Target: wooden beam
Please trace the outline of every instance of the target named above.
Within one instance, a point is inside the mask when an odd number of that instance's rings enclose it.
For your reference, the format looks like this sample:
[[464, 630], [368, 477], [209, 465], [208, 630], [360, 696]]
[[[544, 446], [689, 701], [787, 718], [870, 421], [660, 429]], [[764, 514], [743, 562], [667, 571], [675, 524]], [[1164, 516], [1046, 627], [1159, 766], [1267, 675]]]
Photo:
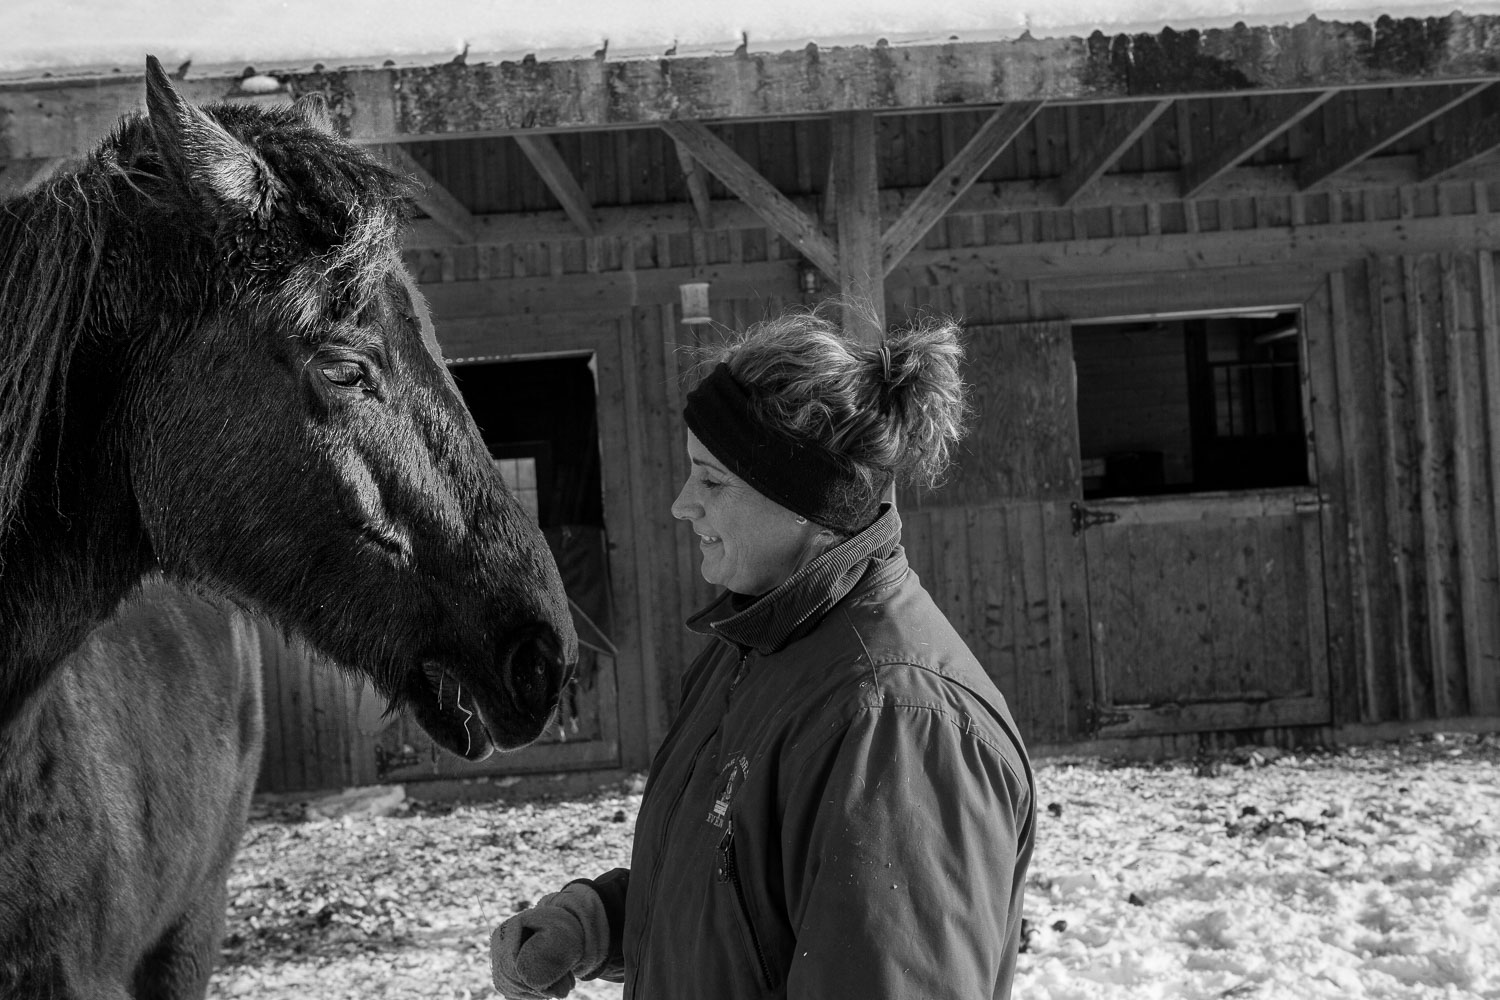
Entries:
[[[952, 207], [948, 215], [961, 217], [1052, 208], [1056, 206], [1055, 181], [976, 182]], [[682, 202], [598, 208], [599, 238], [686, 233], [699, 224], [694, 208]], [[1157, 171], [1138, 175], [1109, 174], [1083, 192], [1074, 202], [1074, 208], [1116, 205], [1177, 203], [1180, 199], [1178, 171]], [[576, 228], [562, 211], [476, 215], [476, 243], [502, 246], [577, 237]], [[1220, 178], [1214, 189], [1220, 197], [1295, 196], [1299, 190], [1295, 165], [1239, 167]], [[1351, 191], [1417, 184], [1418, 155], [1406, 154], [1367, 159], [1339, 175], [1340, 188]], [[766, 225], [753, 209], [735, 199], [716, 199], [711, 204], [713, 223], [718, 232]], [[454, 243], [449, 232], [431, 219], [415, 220], [406, 242], [410, 249], [438, 249]], [[923, 187], [881, 190], [882, 219], [898, 218], [925, 191]], [[1487, 179], [1482, 164], [1471, 164], [1443, 180]], [[810, 215], [821, 210], [821, 198], [797, 197], [790, 200]]]
[[[326, 70], [289, 65], [276, 71], [288, 94], [323, 93], [339, 128], [357, 141], [375, 143], [410, 141], [417, 137], [497, 135], [535, 129], [609, 128], [648, 124], [674, 118], [704, 120], [786, 117], [865, 109], [887, 114], [905, 109], [982, 107], [1027, 100], [1080, 101], [1302, 89], [1321, 86], [1390, 86], [1406, 82], [1482, 80], [1500, 72], [1500, 16], [1454, 14], [1443, 18], [1382, 19], [1379, 26], [1311, 19], [1296, 24], [1117, 35], [1099, 32], [1060, 38], [840, 46], [702, 56], [500, 60], [384, 68], [375, 60]], [[121, 72], [8, 80], [0, 92], [0, 157], [72, 157], [88, 153], [121, 115], [139, 110], [143, 91], [138, 67]], [[190, 102], [222, 100], [238, 92], [239, 66], [213, 75], [190, 75], [178, 88]]]
[[1175, 103], [1168, 99], [1159, 101], [1105, 106], [1105, 126], [1086, 143], [1081, 155], [1077, 156], [1059, 181], [1060, 205], [1069, 207], [1083, 191], [1092, 185]]
[[836, 226], [837, 214], [838, 164], [830, 148], [830, 154], [827, 166], [824, 189], [821, 201], [813, 212], [825, 227]]
[[1440, 132], [1436, 141], [1421, 150], [1417, 173], [1420, 180], [1429, 181], [1447, 176], [1500, 148], [1500, 89], [1490, 87], [1471, 101], [1452, 110], [1440, 120]]
[[383, 154], [392, 167], [414, 178], [422, 189], [415, 202], [430, 218], [452, 236], [454, 242], [461, 244], [474, 243], [476, 228], [473, 214], [423, 167], [399, 143], [382, 146]]
[[674, 140], [673, 143], [684, 178], [685, 184], [700, 227], [705, 230], [713, 230], [713, 215], [712, 202], [705, 172], [699, 168], [698, 163], [684, 146]]
[[551, 138], [545, 135], [517, 133], [514, 138], [524, 154], [580, 233], [585, 236], [595, 236], [598, 228], [592, 204], [558, 152]]
[[1494, 85], [1489, 82], [1455, 87], [1419, 87], [1403, 88], [1376, 104], [1371, 114], [1354, 127], [1334, 136], [1325, 136], [1323, 143], [1299, 163], [1298, 180], [1301, 187], [1306, 189], [1345, 170]]
[[885, 294], [880, 232], [880, 212], [874, 112], [836, 112], [831, 119], [831, 156], [836, 172], [837, 270], [834, 274], [842, 295], [844, 334], [866, 343], [880, 343], [885, 332]]
[[27, 158], [0, 162], [0, 200], [21, 195], [43, 183], [59, 170], [67, 161], [61, 158]]
[[594, 311], [619, 315], [639, 306], [661, 305], [678, 301], [680, 284], [690, 281], [710, 281], [716, 299], [750, 299], [780, 296], [795, 302], [798, 297], [798, 263], [792, 260], [749, 263], [626, 270], [466, 281], [428, 282], [420, 286], [434, 317], [441, 323], [458, 319], [484, 320], [488, 317], [519, 314], [536, 315]]
[[880, 238], [884, 273], [889, 273], [973, 185], [998, 155], [1032, 119], [1043, 105], [1041, 101], [1022, 101], [1004, 105], [992, 114], [969, 141], [906, 208]]
[[831, 275], [837, 275], [837, 255], [834, 245], [818, 224], [701, 123], [693, 121], [664, 121], [659, 126], [719, 179], [731, 191], [754, 210], [767, 225], [794, 245], [819, 268]]
[[[1350, 260], [1367, 256], [1471, 251], [1493, 247], [1500, 241], [1500, 215], [1434, 217], [1403, 220], [1102, 239], [1049, 244], [1009, 244], [954, 250], [916, 250], [885, 280], [888, 289], [1038, 282], [1045, 302], [1058, 302], [1070, 288], [1102, 284], [1117, 276], [1126, 289], [1159, 276], [1179, 284], [1197, 271], [1221, 287], [1239, 280], [1246, 298], [1264, 304], [1266, 282], [1261, 277], [1299, 269], [1307, 275], [1339, 269]], [[675, 302], [681, 282], [706, 279], [726, 299], [776, 296], [797, 299], [797, 262], [784, 260], [694, 267], [677, 267], [520, 278], [422, 283], [421, 288], [439, 320], [470, 318], [478, 322], [497, 316], [595, 311], [616, 315], [635, 306]], [[1301, 286], [1288, 282], [1285, 302], [1295, 301]]]
[[1338, 91], [1328, 90], [1309, 94], [1297, 94], [1271, 101], [1258, 102], [1252, 106], [1242, 127], [1232, 136], [1221, 141], [1216, 149], [1194, 152], [1202, 158], [1186, 165], [1182, 170], [1181, 197], [1189, 200], [1238, 164], [1252, 155], [1328, 101]]
[[1298, 262], [1335, 269], [1354, 258], [1376, 254], [1409, 256], [1437, 252], [1462, 252], [1494, 247], [1500, 239], [1500, 214], [1485, 215], [1443, 216], [1325, 225], [1283, 226], [1252, 229], [1072, 241], [1042, 244], [1028, 243], [932, 251], [918, 250], [887, 280], [890, 287], [990, 284], [1084, 275], [1094, 279], [1104, 276], [1203, 269], [1272, 267]]

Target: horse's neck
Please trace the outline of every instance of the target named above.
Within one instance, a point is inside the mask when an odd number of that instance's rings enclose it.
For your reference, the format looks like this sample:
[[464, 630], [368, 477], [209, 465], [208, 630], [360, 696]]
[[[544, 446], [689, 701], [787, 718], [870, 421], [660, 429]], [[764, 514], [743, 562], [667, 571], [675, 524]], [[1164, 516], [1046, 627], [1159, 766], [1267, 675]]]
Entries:
[[0, 727], [15, 715], [67, 657], [79, 647], [89, 632], [112, 613], [122, 598], [137, 584], [152, 559], [138, 529], [121, 510], [97, 509], [88, 517], [63, 515], [45, 504], [32, 504], [29, 515], [13, 526], [0, 550]]

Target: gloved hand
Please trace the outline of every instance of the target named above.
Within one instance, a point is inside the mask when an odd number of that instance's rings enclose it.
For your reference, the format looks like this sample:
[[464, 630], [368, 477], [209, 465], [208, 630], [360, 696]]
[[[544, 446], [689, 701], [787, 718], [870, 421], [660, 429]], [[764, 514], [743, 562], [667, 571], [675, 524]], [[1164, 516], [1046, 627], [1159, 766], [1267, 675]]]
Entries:
[[510, 1000], [540, 1000], [565, 997], [575, 985], [575, 978], [591, 978], [607, 962], [610, 935], [607, 915], [599, 895], [585, 883], [574, 883], [555, 893], [543, 897], [533, 906], [504, 921], [491, 937], [492, 971], [495, 989]]

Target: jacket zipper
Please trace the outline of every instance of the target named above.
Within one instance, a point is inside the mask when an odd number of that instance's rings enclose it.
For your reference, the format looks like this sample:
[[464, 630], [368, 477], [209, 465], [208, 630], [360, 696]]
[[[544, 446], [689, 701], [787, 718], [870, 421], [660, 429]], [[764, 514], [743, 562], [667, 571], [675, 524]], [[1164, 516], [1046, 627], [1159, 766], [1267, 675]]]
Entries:
[[750, 651], [748, 647], [740, 647], [739, 659], [726, 693], [726, 702], [731, 698], [738, 685], [744, 678], [747, 672], [748, 655]]
[[750, 913], [743, 886], [737, 869], [733, 838], [733, 823], [731, 819], [726, 825], [726, 830], [718, 845], [718, 856], [717, 879], [720, 883], [728, 882], [733, 886], [737, 901], [747, 928], [760, 972], [766, 989], [773, 990], [774, 986], [770, 968]]
[[699, 758], [703, 750], [720, 728], [717, 723], [702, 740], [694, 751], [686, 773], [666, 814], [657, 841], [657, 862], [652, 870], [647, 890], [647, 909], [644, 915], [642, 929], [636, 951], [636, 958], [632, 975], [631, 992], [633, 996], [638, 989], [643, 955], [646, 945], [652, 914], [649, 901], [653, 899], [661, 868], [660, 861], [672, 822], [689, 786]]

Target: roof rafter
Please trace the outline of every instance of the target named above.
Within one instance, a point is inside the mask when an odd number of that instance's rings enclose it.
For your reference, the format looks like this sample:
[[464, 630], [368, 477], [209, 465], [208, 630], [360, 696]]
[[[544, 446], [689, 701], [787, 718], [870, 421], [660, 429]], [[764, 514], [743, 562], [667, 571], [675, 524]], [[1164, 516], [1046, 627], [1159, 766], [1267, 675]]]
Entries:
[[1109, 105], [1104, 128], [1097, 132], [1059, 180], [1060, 204], [1066, 208], [1086, 189], [1101, 177], [1175, 102], [1171, 99], [1125, 105]]
[[713, 229], [712, 201], [705, 173], [691, 154], [681, 143], [674, 140], [673, 143], [684, 178], [686, 187], [700, 226], [705, 230]]
[[1236, 130], [1236, 134], [1218, 144], [1217, 148], [1204, 151], [1194, 150], [1195, 160], [1182, 169], [1181, 194], [1184, 199], [1193, 198], [1229, 170], [1250, 157], [1332, 98], [1339, 91], [1331, 89], [1313, 93], [1290, 94], [1279, 99], [1255, 103], [1247, 114], [1243, 127]]
[[1343, 171], [1492, 86], [1489, 82], [1465, 85], [1457, 88], [1439, 87], [1404, 88], [1382, 101], [1373, 114], [1357, 125], [1336, 136], [1330, 137], [1300, 163], [1298, 178], [1300, 186], [1305, 189]]
[[386, 144], [381, 149], [388, 162], [396, 169], [413, 177], [422, 189], [416, 199], [417, 206], [454, 237], [455, 242], [462, 244], [474, 243], [476, 236], [476, 224], [474, 215], [417, 161], [404, 146], [397, 144]]
[[[1055, 180], [976, 182], [949, 210], [950, 217], [1056, 208]], [[689, 232], [696, 223], [696, 209], [681, 202], [598, 208], [601, 238]], [[1107, 174], [1075, 199], [1074, 208], [1129, 203], [1172, 203], [1180, 201], [1177, 171], [1158, 171], [1136, 175]], [[492, 245], [546, 241], [577, 236], [575, 227], [561, 210], [477, 215], [478, 242]], [[1296, 195], [1299, 189], [1293, 166], [1240, 166], [1223, 176], [1215, 187], [1221, 196]], [[1417, 183], [1418, 156], [1411, 153], [1369, 159], [1340, 174], [1340, 185], [1352, 190]], [[711, 201], [715, 231], [751, 228], [767, 224], [749, 205], [730, 197]], [[437, 248], [452, 243], [449, 233], [429, 218], [414, 222], [408, 244], [414, 248]], [[898, 218], [926, 188], [883, 189], [880, 193], [883, 218]], [[823, 199], [814, 195], [790, 199], [809, 215], [821, 210]], [[1479, 180], [1479, 163], [1458, 169], [1458, 177]]]
[[669, 120], [658, 123], [660, 128], [689, 151], [692, 156], [709, 170], [731, 191], [754, 210], [769, 227], [798, 247], [805, 256], [828, 275], [838, 274], [838, 255], [834, 244], [816, 221], [796, 205], [702, 123], [688, 120]]
[[1000, 153], [1033, 118], [1043, 105], [1042, 101], [1019, 101], [1003, 105], [991, 115], [969, 141], [906, 208], [880, 237], [884, 272], [888, 273], [910, 252], [969, 189]]
[[538, 134], [517, 133], [514, 137], [525, 156], [582, 235], [591, 237], [597, 233], [598, 225], [593, 206], [569, 168], [558, 152], [550, 136]]
[[1423, 149], [1419, 155], [1418, 178], [1425, 181], [1436, 180], [1489, 154], [1500, 147], [1500, 90], [1492, 86], [1472, 100], [1452, 110], [1440, 120], [1443, 126], [1441, 133], [1434, 143]]

